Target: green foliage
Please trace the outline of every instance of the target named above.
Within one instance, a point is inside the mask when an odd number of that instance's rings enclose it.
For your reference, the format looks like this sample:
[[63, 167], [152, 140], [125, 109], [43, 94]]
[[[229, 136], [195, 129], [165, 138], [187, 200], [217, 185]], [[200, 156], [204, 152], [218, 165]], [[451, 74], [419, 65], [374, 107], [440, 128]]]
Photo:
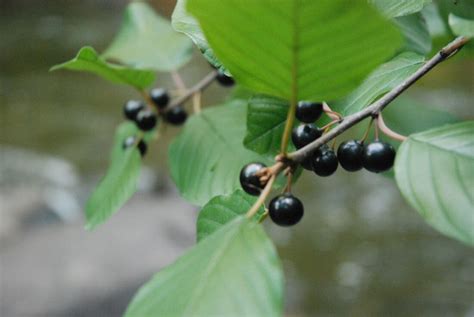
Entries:
[[209, 45], [201, 29], [197, 20], [186, 11], [187, 0], [178, 0], [172, 15], [172, 25], [175, 30], [183, 33], [190, 37], [192, 40], [200, 50], [205, 58], [213, 65], [218, 68], [224, 70], [223, 66], [220, 62], [216, 57], [212, 49]]
[[426, 55], [431, 51], [432, 47], [432, 43], [430, 34], [425, 20], [421, 13], [417, 13], [411, 15], [399, 17], [394, 19], [395, 23], [398, 25], [404, 36], [405, 40], [405, 45], [404, 50], [413, 52], [418, 53], [422, 55]]
[[474, 20], [470, 19], [467, 19], [459, 17], [453, 14], [450, 14], [448, 19], [451, 29], [455, 35], [457, 35], [469, 37], [474, 37]]
[[[264, 96], [256, 96], [249, 100], [247, 115], [247, 133], [244, 140], [245, 147], [254, 151], [260, 154], [275, 156], [280, 151], [281, 139], [286, 121], [288, 110], [288, 102], [275, 98]], [[292, 142], [288, 151], [295, 150]]]
[[150, 6], [144, 2], [132, 2], [127, 7], [121, 29], [120, 30], [111, 44], [102, 55], [105, 58], [123, 63], [134, 68], [147, 69], [159, 71], [170, 71], [178, 68], [185, 64], [190, 60], [192, 53], [192, 42], [185, 36], [176, 32], [171, 26], [169, 21], [156, 14]]
[[[281, 266], [273, 245], [258, 222], [264, 212], [262, 205], [252, 220], [244, 215], [258, 199], [240, 190], [239, 174], [242, 167], [249, 162], [261, 162], [270, 166], [279, 150], [290, 104], [301, 100], [330, 101], [333, 108], [345, 116], [361, 110], [404, 81], [425, 63], [425, 56], [432, 48], [431, 35], [438, 33], [447, 17], [454, 34], [474, 36], [472, 13], [463, 12], [473, 7], [465, 0], [458, 0], [458, 6], [444, 3], [438, 15], [431, 0], [377, 0], [359, 1], [337, 0], [207, 0], [178, 0], [172, 19], [172, 26], [144, 2], [131, 2], [127, 7], [122, 27], [108, 49], [100, 56], [90, 47], [83, 47], [74, 59], [52, 68], [92, 72], [115, 83], [127, 84], [139, 89], [145, 89], [155, 81], [154, 71], [173, 71], [191, 59], [192, 43], [183, 33], [191, 38], [211, 64], [224, 70], [223, 62], [241, 86], [226, 103], [203, 111], [189, 118], [180, 134], [169, 147], [169, 160], [171, 175], [182, 196], [193, 204], [204, 205], [197, 220], [197, 245], [141, 288], [126, 311], [126, 317], [165, 316], [277, 316], [282, 314], [283, 282]], [[410, 204], [437, 230], [474, 246], [474, 168], [474, 122], [457, 123], [458, 119], [450, 114], [401, 98], [383, 112], [386, 123], [397, 132], [411, 136], [399, 148], [395, 169], [397, 183]], [[130, 136], [143, 137], [146, 143], [154, 137], [154, 131], [144, 134], [128, 121], [117, 128], [110, 167], [86, 205], [87, 228], [92, 229], [114, 214], [135, 192], [141, 165], [141, 157], [137, 148], [123, 149], [123, 141]], [[293, 182], [300, 176], [301, 168], [294, 173]], [[281, 186], [281, 175], [274, 187]], [[406, 41], [402, 48], [402, 35]]]
[[283, 280], [281, 266], [275, 248], [261, 226], [240, 216], [223, 226], [217, 231], [202, 241], [180, 258], [173, 264], [154, 276], [152, 280], [143, 286], [136, 295], [125, 313], [125, 317], [163, 316], [169, 317], [186, 316], [194, 316], [198, 317], [213, 316], [239, 317], [244, 316], [280, 316], [282, 312], [283, 292]]
[[127, 149], [123, 149], [123, 142], [127, 137], [137, 135], [138, 130], [132, 122], [127, 122], [120, 125], [116, 132], [111, 158], [111, 162], [105, 176], [100, 182], [89, 199], [86, 205], [86, 216], [87, 220], [86, 229], [91, 230], [106, 220], [114, 213], [135, 193], [141, 165], [141, 159], [139, 151], [136, 147]]
[[253, 161], [259, 161], [266, 164], [270, 164], [271, 160], [245, 148], [242, 142], [245, 135], [245, 122], [247, 112], [244, 101], [232, 101], [224, 105], [213, 107], [191, 117], [182, 131], [169, 147], [169, 159], [171, 175], [182, 196], [193, 204], [202, 205], [215, 196], [229, 194], [240, 187], [239, 174], [242, 166]]
[[474, 144], [473, 140], [474, 130], [474, 121], [444, 126], [410, 136], [408, 140], [403, 143], [399, 150], [396, 161], [395, 170], [396, 179], [401, 192], [408, 201], [434, 228], [447, 235], [474, 246], [474, 211], [472, 207], [474, 203]]
[[336, 103], [333, 107], [345, 115], [357, 112], [364, 108], [374, 101], [383, 94], [389, 91], [404, 81], [408, 77], [414, 73], [417, 69], [423, 65], [425, 58], [415, 53], [407, 52], [399, 55], [390, 61], [380, 66], [366, 78], [363, 83], [343, 100]]
[[443, 110], [435, 109], [426, 105], [406, 97], [401, 97], [396, 100], [387, 108], [383, 112], [383, 117], [388, 126], [393, 130], [403, 135], [409, 135], [427, 130], [447, 124], [452, 124], [460, 121], [456, 116], [455, 116]]
[[287, 100], [329, 100], [341, 97], [355, 86], [372, 69], [387, 58], [394, 54], [400, 43], [400, 37], [395, 27], [380, 16], [377, 11], [363, 1], [332, 0], [316, 1], [280, 1], [276, 6], [273, 0], [250, 1], [230, 0], [188, 0], [188, 10], [197, 17], [206, 37], [217, 56], [225, 65], [240, 84], [252, 90]]
[[447, 32], [446, 26], [440, 14], [438, 7], [433, 2], [422, 9], [421, 13], [427, 25], [430, 34], [432, 38], [440, 37], [446, 35], [446, 30]]
[[423, 9], [424, 6], [430, 3], [433, 0], [368, 0], [369, 2], [374, 4], [382, 13], [388, 17], [396, 17], [408, 15], [418, 12]]
[[[197, 240], [200, 241], [204, 238], [210, 235], [219, 229], [224, 225], [231, 221], [240, 215], [244, 215], [250, 209], [257, 199], [256, 197], [248, 195], [243, 190], [238, 189], [230, 195], [224, 196], [217, 196], [213, 198], [204, 206], [199, 214], [197, 221]], [[263, 205], [259, 210], [255, 217], [258, 219], [264, 211]]]
[[443, 16], [447, 18], [450, 13], [462, 18], [469, 19], [474, 19], [474, 1], [470, 0], [435, 0]]
[[98, 56], [97, 52], [91, 47], [85, 47], [81, 48], [76, 57], [69, 61], [55, 66], [50, 69], [53, 71], [63, 69], [90, 72], [95, 74], [114, 83], [121, 84], [127, 84], [139, 89], [143, 89], [151, 85], [155, 80], [155, 75], [152, 71], [139, 70], [117, 65], [110, 63], [108, 63]]

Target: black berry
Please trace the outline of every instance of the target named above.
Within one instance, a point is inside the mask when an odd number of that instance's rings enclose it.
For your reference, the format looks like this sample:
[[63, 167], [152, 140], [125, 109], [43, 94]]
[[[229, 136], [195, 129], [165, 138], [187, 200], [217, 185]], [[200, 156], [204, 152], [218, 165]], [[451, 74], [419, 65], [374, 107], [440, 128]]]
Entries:
[[290, 226], [294, 225], [300, 221], [303, 216], [304, 212], [304, 208], [302, 202], [296, 197], [289, 193], [285, 193], [275, 197], [271, 201], [269, 205], [269, 214], [272, 221], [278, 225], [283, 226]]
[[168, 104], [170, 99], [168, 94], [166, 90], [162, 88], [155, 88], [150, 91], [150, 97], [154, 104], [159, 108], [165, 108]]
[[245, 192], [251, 195], [255, 195], [255, 196], [259, 195], [263, 187], [260, 181], [260, 177], [256, 174], [266, 167], [263, 163], [254, 162], [256, 163], [250, 163], [243, 167], [240, 173], [240, 181], [241, 185]]
[[129, 100], [124, 106], [123, 111], [126, 118], [133, 121], [136, 119], [138, 113], [143, 109], [144, 109], [145, 105], [142, 101], [134, 100]]
[[323, 131], [319, 129], [316, 125], [312, 124], [302, 124], [292, 130], [292, 141], [296, 148], [299, 149], [314, 141], [322, 135]]
[[143, 131], [149, 131], [153, 129], [156, 126], [157, 120], [156, 114], [152, 111], [148, 109], [143, 109], [138, 113], [135, 121], [138, 127]]
[[[136, 137], [134, 136], [129, 136], [124, 140], [123, 147], [125, 149], [129, 148], [134, 146], [136, 142]], [[137, 147], [140, 152], [141, 156], [143, 156], [145, 155], [147, 151], [147, 147], [146, 143], [142, 140], [140, 140], [137, 145]]]
[[396, 154], [395, 150], [391, 144], [385, 142], [379, 141], [375, 141], [366, 145], [365, 145], [363, 153], [363, 167], [369, 171], [377, 173], [389, 170], [393, 166]]
[[233, 78], [229, 76], [228, 76], [223, 72], [219, 70], [216, 78], [219, 83], [223, 86], [228, 86], [226, 87], [233, 86], [235, 82]]
[[300, 101], [297, 106], [295, 116], [296, 114], [296, 118], [302, 122], [307, 123], [312, 123], [316, 121], [320, 117], [323, 112], [323, 107], [322, 103], [316, 103], [308, 101]]
[[313, 170], [317, 175], [325, 177], [330, 175], [334, 173], [337, 169], [338, 165], [338, 161], [336, 155], [333, 150], [327, 147], [328, 148], [320, 148], [315, 154], [312, 163]]
[[165, 120], [171, 124], [175, 125], [179, 125], [183, 124], [186, 120], [188, 115], [184, 108], [180, 106], [175, 106], [168, 110], [165, 114]]
[[348, 171], [356, 171], [361, 170], [363, 166], [362, 161], [364, 149], [363, 145], [360, 141], [354, 140], [349, 140], [340, 144], [337, 151], [337, 155], [339, 162], [344, 169]]
[[[305, 169], [311, 171], [313, 171], [313, 164], [314, 154], [308, 157], [299, 164]], [[317, 153], [323, 150], [324, 149], [329, 149], [329, 145], [328, 147], [327, 144], [323, 144], [317, 151]]]

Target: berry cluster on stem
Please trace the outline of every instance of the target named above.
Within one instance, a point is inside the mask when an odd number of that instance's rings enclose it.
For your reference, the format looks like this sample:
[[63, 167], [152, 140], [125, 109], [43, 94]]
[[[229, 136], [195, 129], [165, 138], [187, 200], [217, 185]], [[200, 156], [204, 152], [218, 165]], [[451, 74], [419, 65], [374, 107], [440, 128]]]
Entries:
[[[276, 163], [272, 166], [266, 168], [263, 164], [257, 165], [248, 164], [242, 169], [240, 181], [244, 190], [253, 195], [260, 195], [257, 200], [247, 213], [247, 217], [252, 217], [264, 203], [271, 191], [275, 178], [288, 167], [290, 176], [292, 171], [299, 164], [321, 176], [327, 176], [333, 173], [339, 163], [345, 170], [353, 172], [364, 168], [369, 171], [378, 173], [390, 169], [393, 165], [395, 157], [395, 150], [389, 143], [381, 141], [378, 134], [379, 130], [390, 138], [400, 141], [405, 141], [405, 137], [389, 129], [383, 120], [382, 110], [409, 87], [440, 63], [457, 53], [469, 40], [465, 37], [458, 37], [442, 49], [402, 83], [394, 88], [377, 101], [360, 111], [344, 118], [330, 109], [328, 105], [303, 101], [297, 104], [293, 102], [288, 113], [287, 123], [282, 140], [281, 154], [276, 157]], [[268, 213], [273, 221], [279, 225], [286, 226], [293, 225], [299, 222], [303, 215], [304, 209], [300, 200], [291, 194], [291, 177], [288, 177], [288, 183], [285, 193], [279, 195], [271, 200]], [[332, 140], [345, 131], [367, 118], [372, 118], [369, 129], [373, 119], [376, 121], [374, 141], [365, 144], [368, 132], [361, 141], [355, 140], [349, 140], [340, 144], [336, 154], [326, 143]], [[330, 125], [338, 124], [335, 128], [331, 129], [327, 126], [320, 129], [313, 123], [322, 113], [326, 113], [333, 120]], [[293, 142], [297, 150], [291, 153], [285, 153], [290, 133]], [[295, 116], [303, 123], [292, 131], [288, 128], [293, 122]]]

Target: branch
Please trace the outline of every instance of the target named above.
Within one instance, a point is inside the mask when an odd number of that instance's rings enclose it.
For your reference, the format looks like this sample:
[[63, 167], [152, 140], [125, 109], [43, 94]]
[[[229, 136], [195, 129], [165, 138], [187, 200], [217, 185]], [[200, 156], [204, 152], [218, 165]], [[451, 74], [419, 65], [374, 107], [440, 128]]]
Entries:
[[296, 151], [288, 154], [287, 158], [297, 162], [302, 162], [312, 153], [322, 145], [333, 139], [337, 136], [361, 121], [369, 117], [375, 116], [379, 113], [389, 104], [408, 88], [422, 77], [437, 65], [455, 54], [467, 43], [469, 39], [465, 37], [458, 37], [442, 49], [421, 67], [412, 75], [381, 98], [366, 108], [358, 112], [344, 118], [338, 126], [311, 143]]
[[200, 92], [206, 88], [214, 81], [217, 76], [217, 71], [213, 71], [210, 73], [195, 85], [188, 90], [181, 96], [170, 103], [166, 109], [169, 109], [173, 107], [181, 105], [191, 98], [195, 93]]
[[178, 71], [174, 70], [176, 71], [172, 71], [171, 74], [172, 79], [176, 87], [177, 87], [179, 91], [186, 91], [186, 86], [182, 78], [178, 72]]
[[247, 212], [246, 215], [247, 218], [252, 218], [258, 211], [260, 207], [265, 201], [267, 197], [270, 193], [272, 189], [272, 186], [275, 180], [276, 176], [277, 175], [272, 175], [265, 186], [257, 200]]

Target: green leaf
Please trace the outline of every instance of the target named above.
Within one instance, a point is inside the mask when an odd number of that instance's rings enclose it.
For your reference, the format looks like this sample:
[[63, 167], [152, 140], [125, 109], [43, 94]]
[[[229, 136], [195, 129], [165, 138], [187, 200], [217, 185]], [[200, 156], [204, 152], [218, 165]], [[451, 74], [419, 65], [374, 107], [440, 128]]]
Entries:
[[382, 13], [388, 17], [396, 17], [408, 15], [421, 11], [425, 5], [431, 3], [431, 0], [368, 0], [369, 2], [374, 4]]
[[282, 312], [283, 290], [283, 279], [281, 266], [274, 246], [263, 230], [262, 226], [249, 221], [242, 217], [238, 218], [225, 225], [213, 234], [199, 243], [174, 263], [157, 274], [138, 291], [125, 313], [125, 317], [135, 317], [156, 316], [177, 317], [192, 316], [196, 317], [219, 316], [233, 317], [250, 316], [280, 316]]
[[428, 223], [441, 232], [449, 236], [474, 246], [474, 138], [474, 121], [470, 121], [441, 127], [410, 136], [408, 140], [403, 143], [398, 152], [395, 164], [395, 174], [398, 185], [403, 195], [408, 201], [425, 219]]
[[469, 19], [474, 19], [474, 1], [470, 0], [436, 0], [437, 3], [442, 15], [447, 18], [450, 13], [462, 18]]
[[383, 118], [387, 125], [393, 130], [403, 135], [410, 135], [447, 124], [452, 124], [460, 121], [457, 117], [450, 113], [442, 110], [436, 109], [420, 103], [409, 98], [402, 96], [393, 101], [393, 103], [383, 111]]
[[411, 52], [407, 52], [399, 55], [390, 61], [382, 65], [369, 75], [367, 79], [355, 90], [343, 100], [331, 106], [336, 110], [346, 115], [357, 112], [364, 108], [374, 101], [381, 95], [389, 91], [404, 81], [408, 77], [414, 73], [418, 68], [422, 66], [425, 60], [423, 56]]
[[428, 54], [432, 48], [432, 43], [430, 34], [425, 20], [421, 14], [417, 13], [411, 15], [399, 17], [394, 19], [395, 23], [399, 26], [404, 36], [405, 40], [405, 45], [404, 50], [413, 52], [418, 53], [424, 55]]
[[201, 29], [197, 20], [187, 12], [186, 8], [187, 0], [178, 0], [172, 15], [172, 25], [175, 30], [183, 33], [190, 37], [208, 61], [210, 63], [217, 68], [219, 68], [225, 71], [220, 61], [216, 58], [214, 53], [212, 49], [209, 45]]
[[[260, 154], [275, 155], [280, 151], [281, 140], [285, 125], [289, 107], [288, 102], [275, 98], [263, 96], [257, 96], [249, 100], [247, 115], [247, 133], [244, 140], [244, 145], [248, 148]], [[294, 147], [292, 143], [290, 145], [289, 151], [293, 151]]]
[[269, 158], [259, 155], [245, 148], [242, 141], [246, 130], [245, 123], [247, 110], [243, 101], [232, 101], [221, 106], [213, 107], [205, 110], [196, 115], [192, 116], [180, 134], [169, 147], [169, 158], [171, 175], [182, 196], [190, 202], [201, 206], [215, 196], [229, 194], [240, 187], [239, 174], [242, 167], [249, 162], [261, 162], [268, 165], [272, 163]]
[[304, 100], [329, 100], [340, 98], [353, 88], [376, 66], [394, 54], [400, 43], [401, 38], [395, 26], [381, 17], [377, 11], [364, 1], [331, 0], [317, 1], [280, 1], [275, 6], [275, 0], [219, 0], [188, 0], [188, 10], [198, 19], [206, 37], [217, 56], [240, 84], [254, 91], [291, 101]]
[[[223, 195], [214, 197], [204, 206], [199, 214], [197, 221], [197, 240], [200, 241], [204, 238], [210, 235], [219, 229], [224, 225], [231, 221], [240, 215], [245, 215], [248, 210], [250, 209], [257, 199], [258, 198], [247, 194], [242, 190], [238, 189], [230, 195]], [[256, 214], [257, 219], [261, 216], [264, 211], [263, 205]]]
[[90, 72], [95, 74], [114, 83], [130, 85], [139, 89], [143, 89], [151, 85], [155, 80], [155, 75], [152, 71], [139, 70], [117, 65], [110, 63], [108, 63], [98, 56], [97, 52], [91, 47], [85, 47], [81, 48], [76, 57], [69, 61], [55, 66], [50, 69], [53, 71], [63, 69]]
[[100, 182], [89, 199], [86, 205], [86, 216], [87, 220], [86, 229], [91, 230], [108, 219], [113, 214], [135, 193], [141, 165], [141, 157], [137, 147], [131, 148], [123, 149], [123, 143], [126, 138], [130, 136], [137, 135], [138, 130], [133, 123], [127, 122], [119, 126], [116, 132], [110, 165], [105, 176]]
[[121, 29], [120, 30], [111, 44], [102, 55], [105, 58], [112, 60], [117, 61], [135, 68], [147, 69], [159, 71], [171, 71], [177, 69], [185, 64], [190, 60], [192, 53], [192, 42], [185, 36], [175, 31], [171, 26], [169, 21], [155, 13], [155, 12], [149, 5], [144, 2], [132, 2], [127, 7]]
[[448, 19], [450, 27], [455, 35], [470, 37], [474, 37], [474, 20], [470, 19], [467, 19], [459, 17], [453, 14], [450, 14]]
[[440, 37], [446, 35], [447, 29], [442, 17], [441, 16], [438, 7], [433, 2], [422, 9], [421, 13], [426, 22], [429, 32], [432, 38]]

